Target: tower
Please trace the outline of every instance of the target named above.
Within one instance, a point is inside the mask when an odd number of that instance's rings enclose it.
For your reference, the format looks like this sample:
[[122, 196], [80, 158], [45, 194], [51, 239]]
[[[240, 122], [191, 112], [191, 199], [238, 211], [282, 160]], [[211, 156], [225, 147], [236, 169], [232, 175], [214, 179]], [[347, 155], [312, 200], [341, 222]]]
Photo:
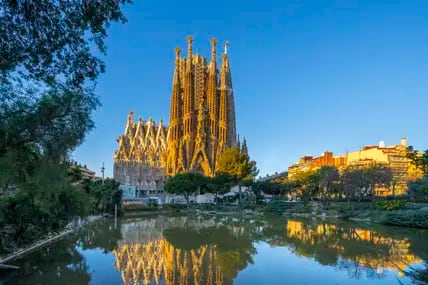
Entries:
[[[180, 53], [176, 51], [176, 59], [171, 100], [170, 126], [168, 140], [168, 165], [166, 175], [174, 175], [180, 172], [195, 171], [211, 176], [215, 174], [216, 160], [226, 147], [236, 145], [236, 135], [234, 101], [230, 65], [227, 50], [227, 42], [222, 56], [221, 73], [217, 67], [216, 46], [217, 42], [216, 38], [211, 39], [211, 59], [208, 64], [204, 57], [192, 54], [193, 39], [190, 35], [187, 39], [188, 45], [186, 59], [178, 57]], [[182, 99], [182, 112], [180, 113], [180, 97]]]
[[175, 50], [175, 68], [174, 72], [172, 90], [170, 112], [170, 121], [168, 141], [168, 150], [167, 159], [166, 172], [172, 172], [172, 170], [178, 168], [177, 161], [179, 151], [182, 150], [182, 146], [180, 144], [181, 133], [182, 105], [182, 90], [180, 78], [180, 48], [177, 47]]
[[185, 156], [181, 162], [186, 168], [187, 168], [191, 153], [192, 147], [194, 123], [194, 119], [193, 108], [194, 104], [192, 72], [192, 43], [193, 39], [190, 35], [187, 39], [188, 41], [188, 45], [186, 65], [185, 72], [184, 84], [183, 105], [183, 135], [181, 139], [182, 148], [184, 149]]
[[220, 78], [220, 91], [219, 128], [219, 143], [222, 148], [231, 146], [236, 144], [236, 127], [235, 118], [234, 97], [232, 85], [231, 73], [229, 59], [227, 53], [227, 49], [228, 43], [226, 42], [224, 46], [224, 52], [222, 55], [222, 62]]
[[218, 110], [219, 96], [217, 88], [217, 77], [216, 52], [216, 47], [217, 41], [214, 37], [211, 41], [211, 61], [208, 68], [207, 97], [209, 117], [209, 127], [210, 133], [209, 152], [211, 159], [212, 167], [214, 168], [216, 161], [216, 154], [218, 146], [218, 133], [219, 129]]
[[146, 121], [139, 119], [137, 123], [134, 122], [133, 111], [129, 114], [124, 134], [118, 138], [119, 147], [115, 154], [115, 176], [122, 181], [151, 181], [147, 175], [162, 172], [169, 177], [178, 173], [194, 171], [210, 176], [215, 175], [217, 158], [225, 148], [236, 145], [236, 134], [234, 101], [230, 66], [226, 42], [222, 56], [221, 70], [217, 67], [217, 39], [211, 39], [211, 57], [209, 63], [203, 56], [193, 53], [193, 36], [187, 36], [187, 53], [185, 57], [180, 56], [180, 48], [175, 48], [175, 59], [170, 102], [170, 114], [169, 127], [163, 125], [162, 120], [158, 126], [150, 119]]

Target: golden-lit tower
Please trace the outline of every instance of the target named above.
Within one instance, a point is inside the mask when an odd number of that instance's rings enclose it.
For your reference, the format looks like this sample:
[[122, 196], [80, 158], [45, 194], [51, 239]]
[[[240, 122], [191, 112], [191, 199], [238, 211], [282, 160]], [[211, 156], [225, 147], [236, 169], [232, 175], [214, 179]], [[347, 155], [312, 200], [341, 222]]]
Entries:
[[231, 146], [236, 144], [236, 128], [235, 117], [234, 98], [232, 84], [231, 73], [229, 61], [227, 53], [227, 48], [228, 44], [227, 41], [224, 45], [224, 52], [222, 55], [222, 62], [220, 78], [220, 95], [219, 118], [219, 144], [222, 148]]
[[217, 41], [214, 37], [211, 40], [211, 61], [209, 65], [208, 71], [207, 94], [207, 99], [209, 115], [209, 122], [210, 138], [209, 153], [212, 160], [212, 166], [216, 165], [215, 164], [217, 147], [218, 147], [218, 127], [219, 129], [218, 121], [218, 107], [219, 99], [217, 87], [217, 77], [216, 52], [216, 47]]
[[169, 134], [168, 139], [169, 151], [167, 155], [167, 169], [177, 169], [177, 163], [178, 153], [180, 149], [181, 128], [182, 110], [182, 98], [180, 76], [180, 48], [176, 47], [175, 50], [175, 67], [173, 81], [172, 93], [171, 98], [170, 115], [170, 119]]
[[146, 121], [140, 120], [134, 124], [133, 113], [130, 113], [126, 126], [124, 135], [118, 138], [119, 147], [115, 154], [115, 176], [124, 184], [144, 183], [153, 180], [146, 176], [158, 169], [168, 176], [183, 172], [195, 171], [210, 176], [215, 176], [216, 160], [225, 148], [236, 145], [235, 110], [230, 67], [226, 43], [220, 72], [217, 65], [216, 38], [211, 39], [211, 58], [209, 64], [203, 56], [192, 53], [193, 37], [187, 36], [187, 57], [181, 57], [179, 48], [175, 48], [175, 61], [171, 95], [170, 116], [170, 122], [169, 127], [163, 126], [162, 121], [158, 126], [150, 119]]
[[185, 74], [184, 84], [183, 109], [183, 139], [182, 144], [184, 149], [185, 157], [183, 157], [183, 163], [186, 169], [189, 167], [189, 161], [191, 158], [193, 153], [194, 129], [195, 131], [194, 120], [194, 96], [193, 92], [192, 59], [192, 43], [193, 39], [192, 36], [188, 36], [187, 40], [188, 42], [187, 56]]

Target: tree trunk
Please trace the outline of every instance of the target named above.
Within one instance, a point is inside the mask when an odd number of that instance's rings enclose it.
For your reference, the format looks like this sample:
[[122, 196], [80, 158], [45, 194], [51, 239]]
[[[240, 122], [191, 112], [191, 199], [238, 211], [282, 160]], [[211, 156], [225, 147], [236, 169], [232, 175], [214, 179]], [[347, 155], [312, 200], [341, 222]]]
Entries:
[[376, 199], [375, 188], [375, 184], [372, 184], [371, 189], [372, 187], [372, 198], [373, 208], [377, 207], [376, 206]]
[[241, 186], [239, 183], [238, 187], [239, 191], [239, 206], [242, 207], [242, 195]]
[[191, 207], [190, 206], [189, 201], [189, 195], [188, 194], [184, 194], [185, 200], [186, 200], [187, 208]]

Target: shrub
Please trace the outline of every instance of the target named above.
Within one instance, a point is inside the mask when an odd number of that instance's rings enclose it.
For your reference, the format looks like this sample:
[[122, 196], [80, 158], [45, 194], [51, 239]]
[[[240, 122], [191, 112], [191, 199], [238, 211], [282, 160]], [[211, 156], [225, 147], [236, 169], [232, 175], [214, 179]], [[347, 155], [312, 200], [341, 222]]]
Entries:
[[148, 207], [153, 208], [158, 208], [158, 204], [157, 201], [153, 200], [149, 200], [148, 204], [147, 205]]
[[155, 211], [159, 208], [151, 206], [153, 207], [151, 207], [145, 204], [127, 204], [123, 205], [124, 212], [130, 212], [137, 211], [135, 212], [142, 211]]
[[263, 211], [267, 213], [276, 214], [281, 214], [285, 212], [286, 210], [290, 208], [290, 204], [282, 200], [273, 200], [269, 202], [263, 207]]
[[180, 212], [178, 211], [189, 208], [186, 206], [188, 205], [182, 204], [167, 204], [163, 205], [163, 207], [165, 210], [171, 210], [176, 212]]
[[381, 210], [388, 211], [398, 210], [402, 209], [406, 206], [407, 202], [408, 201], [402, 200], [384, 200], [376, 202], [376, 208]]
[[385, 224], [412, 227], [424, 228], [428, 228], [428, 210], [408, 210], [404, 211], [397, 211], [391, 212], [385, 215], [383, 222]]

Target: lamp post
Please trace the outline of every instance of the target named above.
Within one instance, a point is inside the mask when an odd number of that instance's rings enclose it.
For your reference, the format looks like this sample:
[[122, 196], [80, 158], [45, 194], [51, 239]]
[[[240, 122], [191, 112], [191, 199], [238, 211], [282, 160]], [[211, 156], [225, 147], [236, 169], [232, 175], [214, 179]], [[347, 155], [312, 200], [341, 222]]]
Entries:
[[102, 177], [102, 184], [104, 184], [104, 176], [105, 168], [104, 163], [103, 161], [101, 169]]

